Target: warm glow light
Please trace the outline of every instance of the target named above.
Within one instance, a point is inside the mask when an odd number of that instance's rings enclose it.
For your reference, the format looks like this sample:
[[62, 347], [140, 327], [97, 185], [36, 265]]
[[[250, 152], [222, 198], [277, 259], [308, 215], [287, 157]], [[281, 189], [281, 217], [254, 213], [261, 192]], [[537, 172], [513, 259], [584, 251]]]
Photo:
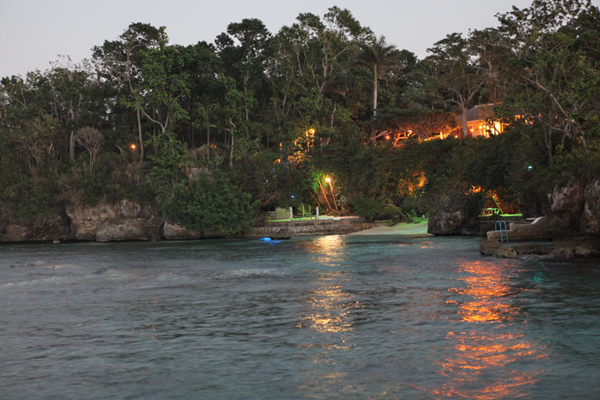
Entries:
[[136, 149], [136, 145], [135, 144], [131, 144], [130, 147], [132, 151], [135, 151]]
[[310, 128], [308, 132], [313, 135], [315, 134], [315, 129], [314, 128]]
[[385, 136], [386, 140], [389, 140], [391, 138], [389, 137], [391, 136], [387, 135]]
[[[464, 325], [464, 332], [448, 332], [447, 340], [452, 354], [440, 362], [442, 374], [450, 378], [432, 393], [438, 396], [490, 400], [521, 397], [524, 389], [533, 386], [539, 381], [538, 376], [544, 373], [543, 369], [534, 369], [526, 371], [516, 371], [511, 365], [539, 359], [547, 356], [542, 345], [530, 340], [523, 332], [512, 332], [506, 329], [521, 311], [509, 300], [512, 288], [507, 277], [507, 268], [503, 264], [481, 261], [463, 263], [460, 269], [462, 285], [451, 290], [459, 296], [455, 301], [449, 299], [448, 304], [455, 304], [458, 308], [458, 315], [465, 324], [485, 324], [496, 325], [496, 329], [470, 329], [468, 325]], [[490, 376], [494, 376], [493, 381], [486, 378]]]
[[327, 183], [331, 183], [331, 179], [328, 177], [325, 179]]

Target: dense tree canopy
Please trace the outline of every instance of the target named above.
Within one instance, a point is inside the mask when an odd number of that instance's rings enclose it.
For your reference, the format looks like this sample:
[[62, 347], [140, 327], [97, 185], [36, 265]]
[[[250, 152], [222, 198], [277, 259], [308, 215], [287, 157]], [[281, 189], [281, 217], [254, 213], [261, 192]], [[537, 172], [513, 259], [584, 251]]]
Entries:
[[[348, 10], [333, 7], [323, 16], [301, 13], [295, 22], [272, 34], [259, 19], [246, 19], [231, 24], [211, 43], [202, 41], [188, 47], [168, 43], [167, 28], [140, 23], [131, 24], [118, 39], [95, 47], [90, 61], [77, 65], [66, 59], [55, 62], [50, 70], [2, 78], [0, 85], [0, 208], [2, 220], [36, 221], [42, 230], [63, 219], [66, 205], [128, 199], [152, 204], [177, 216], [174, 204], [202, 199], [213, 178], [228, 176], [236, 198], [268, 210], [278, 206], [316, 205], [337, 212], [359, 212], [370, 216], [391, 211], [424, 213], [450, 193], [467, 192], [476, 186], [501, 191], [524, 207], [541, 207], [545, 190], [566, 173], [594, 176], [599, 171], [600, 116], [600, 11], [587, 0], [534, 0], [531, 6], [499, 15], [499, 27], [472, 31], [466, 36], [452, 32], [433, 45], [424, 61], [406, 50], [399, 50], [359, 23]], [[467, 137], [466, 115], [471, 106], [495, 103], [496, 118], [503, 118], [507, 127], [501, 139], [427, 140], [439, 136]], [[189, 213], [181, 217], [197, 228], [206, 229], [199, 221], [200, 210], [188, 207]]]

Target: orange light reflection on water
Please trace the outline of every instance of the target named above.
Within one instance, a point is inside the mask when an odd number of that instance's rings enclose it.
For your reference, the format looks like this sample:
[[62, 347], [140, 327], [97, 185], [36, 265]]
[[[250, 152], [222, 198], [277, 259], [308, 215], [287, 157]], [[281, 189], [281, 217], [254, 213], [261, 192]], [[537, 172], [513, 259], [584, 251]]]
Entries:
[[[431, 393], [438, 397], [455, 397], [486, 400], [523, 397], [527, 395], [527, 388], [537, 382], [537, 376], [544, 372], [542, 369], [524, 371], [514, 367], [518, 361], [533, 361], [547, 356], [539, 343], [531, 341], [525, 334], [512, 328], [519, 310], [509, 302], [511, 291], [506, 275], [508, 266], [486, 261], [474, 261], [462, 265], [459, 271], [465, 275], [461, 278], [466, 284], [466, 288], [452, 290], [460, 295], [458, 301], [447, 301], [458, 305], [458, 313], [466, 329], [460, 332], [449, 332], [447, 337], [452, 355], [439, 362], [442, 369], [439, 374], [448, 377], [448, 381]], [[470, 324], [495, 324], [488, 327], [470, 328]]]
[[310, 326], [319, 333], [325, 333], [346, 332], [352, 330], [352, 322], [351, 311], [356, 308], [360, 308], [359, 302], [353, 301], [353, 295], [343, 291], [342, 286], [332, 285], [312, 292], [308, 300], [310, 310], [308, 314], [301, 317], [300, 327]]

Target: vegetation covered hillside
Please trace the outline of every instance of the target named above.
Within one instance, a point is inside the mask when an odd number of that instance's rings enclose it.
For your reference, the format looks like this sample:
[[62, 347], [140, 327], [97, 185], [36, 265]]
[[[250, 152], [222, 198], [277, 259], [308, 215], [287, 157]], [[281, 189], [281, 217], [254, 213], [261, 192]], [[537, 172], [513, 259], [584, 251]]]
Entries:
[[[543, 213], [553, 186], [575, 179], [583, 183], [600, 178], [600, 11], [587, 0], [535, 0], [528, 9], [514, 9], [499, 17], [499, 27], [471, 31], [467, 37], [453, 33], [432, 45], [427, 58], [420, 60], [408, 50], [398, 50], [354, 18], [349, 10], [332, 7], [326, 15], [300, 14], [294, 23], [272, 34], [261, 21], [249, 18], [232, 24], [212, 42], [201, 41], [188, 47], [169, 43], [166, 28], [134, 22], [115, 40], [108, 40], [94, 48], [90, 60], [75, 65], [67, 58], [56, 61], [49, 70], [2, 78], [0, 86], [0, 224], [20, 223], [45, 232], [67, 220], [67, 207], [128, 200], [151, 207], [188, 226], [232, 232], [245, 229], [257, 211], [305, 204], [340, 213], [353, 212], [369, 217], [425, 213], [452, 194], [491, 190], [518, 210], [530, 215]], [[478, 104], [495, 104], [495, 116], [505, 124], [504, 133], [485, 138], [469, 138], [465, 112]], [[222, 219], [207, 226], [197, 205], [209, 200], [239, 211], [240, 226], [224, 227]]]

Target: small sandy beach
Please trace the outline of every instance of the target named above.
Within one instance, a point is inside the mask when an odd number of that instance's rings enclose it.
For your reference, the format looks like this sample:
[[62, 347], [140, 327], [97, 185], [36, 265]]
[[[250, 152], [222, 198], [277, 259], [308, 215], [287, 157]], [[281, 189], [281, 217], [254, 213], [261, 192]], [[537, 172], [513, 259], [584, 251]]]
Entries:
[[393, 226], [381, 226], [349, 234], [354, 236], [369, 235], [422, 235], [427, 233], [428, 221], [423, 221], [418, 223], [400, 223]]

